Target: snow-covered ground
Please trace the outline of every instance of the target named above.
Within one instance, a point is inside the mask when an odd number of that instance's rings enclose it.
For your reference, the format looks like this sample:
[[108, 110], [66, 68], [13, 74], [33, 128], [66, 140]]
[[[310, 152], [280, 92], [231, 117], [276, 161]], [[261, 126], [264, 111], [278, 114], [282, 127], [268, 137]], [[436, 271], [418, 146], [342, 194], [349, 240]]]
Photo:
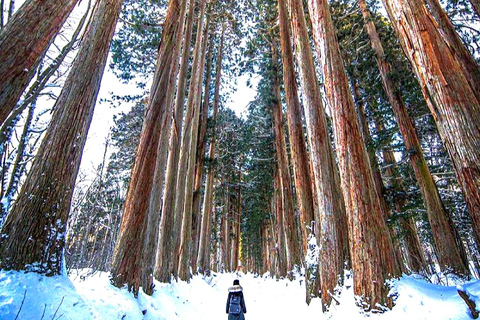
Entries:
[[[266, 275], [262, 277], [249, 274], [216, 274], [208, 278], [196, 276], [189, 282], [174, 282], [170, 284], [156, 283], [156, 290], [152, 297], [140, 293], [137, 300], [125, 289], [118, 289], [109, 284], [108, 273], [98, 273], [85, 277], [78, 273], [74, 273], [70, 276], [44, 277], [34, 273], [10, 272], [0, 271], [0, 320], [26, 319], [64, 319], [141, 319], [170, 320], [179, 319], [226, 320], [227, 316], [225, 312], [228, 289], [234, 279], [239, 279], [243, 288], [247, 310], [246, 320], [283, 319], [363, 319], [367, 317], [371, 319], [399, 319], [403, 320], [428, 319], [471, 319], [470, 313], [466, 305], [458, 295], [455, 286], [438, 286], [412, 276], [405, 276], [395, 282], [392, 290], [398, 294], [395, 307], [391, 311], [381, 314], [364, 314], [355, 306], [351, 278], [347, 281], [339, 300], [340, 305], [333, 305], [328, 313], [322, 314], [319, 299], [314, 299], [310, 305], [305, 304], [305, 288], [302, 279], [291, 281], [286, 279], [276, 280]], [[480, 281], [467, 283], [463, 285], [473, 296], [480, 296]]]

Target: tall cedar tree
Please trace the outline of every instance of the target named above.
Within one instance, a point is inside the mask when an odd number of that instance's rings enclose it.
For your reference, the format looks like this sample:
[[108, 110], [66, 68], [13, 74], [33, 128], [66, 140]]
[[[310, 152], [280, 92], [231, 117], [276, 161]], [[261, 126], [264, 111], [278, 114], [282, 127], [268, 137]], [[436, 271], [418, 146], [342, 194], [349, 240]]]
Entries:
[[[193, 81], [192, 83], [193, 87], [189, 94], [185, 123], [185, 127], [189, 127], [186, 136], [190, 139], [183, 139], [182, 148], [186, 148], [187, 156], [184, 160], [186, 161], [186, 172], [179, 171], [180, 178], [184, 178], [180, 174], [185, 173], [185, 185], [180, 187], [185, 188], [185, 197], [183, 207], [183, 214], [179, 255], [178, 276], [183, 280], [189, 280], [189, 269], [191, 257], [192, 243], [192, 227], [193, 197], [197, 148], [200, 113], [200, 108], [202, 93], [203, 82], [207, 42], [211, 14], [207, 11], [206, 20], [206, 24], [203, 23], [205, 12], [205, 5], [201, 5], [200, 10], [198, 29], [201, 33], [200, 42], [200, 46], [195, 48], [200, 51], [194, 53], [194, 59], [193, 68], [197, 68], [192, 77]], [[189, 117], [188, 107], [190, 103], [193, 110], [193, 118]], [[197, 54], [199, 59], [197, 65], [196, 63]]]
[[[296, 77], [294, 69], [292, 46], [291, 47], [287, 8], [285, 0], [278, 0], [278, 9], [280, 32], [280, 41], [282, 53], [283, 76], [284, 82], [287, 106], [287, 121], [291, 150], [291, 156], [293, 160], [294, 172], [297, 200], [300, 212], [301, 224], [301, 233], [303, 248], [306, 248], [305, 242], [307, 238], [306, 227], [311, 225], [314, 220], [314, 206], [312, 185], [312, 176], [310, 172], [310, 161], [306, 149], [301, 115], [301, 111], [296, 84]], [[289, 242], [294, 236], [293, 223], [284, 221], [290, 231], [291, 235], [286, 237]], [[298, 255], [299, 253], [291, 252], [290, 255]]]
[[[385, 171], [385, 177], [386, 183], [384, 184], [381, 174], [377, 157], [374, 148], [372, 148], [373, 140], [365, 112], [364, 102], [361, 96], [358, 81], [354, 80], [352, 87], [360, 125], [374, 173], [374, 179], [378, 193], [383, 196], [386, 192], [386, 188], [390, 188], [403, 195], [405, 192], [402, 179], [397, 172], [397, 165], [391, 145], [384, 146], [381, 150], [384, 161], [386, 166]], [[406, 265], [402, 259], [401, 234], [403, 234], [404, 248], [407, 264], [411, 271], [418, 272], [425, 270], [427, 266], [424, 253], [420, 241], [414, 219], [411, 216], [399, 217], [399, 230], [395, 228], [395, 224], [389, 222], [388, 226], [391, 233], [392, 239], [397, 260], [399, 260], [400, 267], [402, 272], [406, 272]], [[406, 202], [404, 196], [394, 196], [394, 209], [396, 213], [402, 212]], [[374, 120], [377, 132], [383, 132], [384, 128], [383, 119], [377, 116]], [[390, 213], [387, 219], [395, 219], [394, 212], [388, 209]]]
[[462, 52], [462, 47], [457, 48], [453, 42], [447, 43], [425, 4], [421, 1], [415, 0], [400, 1], [396, 0], [385, 0], [383, 1], [402, 46], [420, 82], [424, 94], [445, 146], [453, 162], [456, 175], [464, 195], [477, 237], [480, 233], [480, 106], [478, 85], [471, 85], [480, 79], [471, 77], [470, 73], [466, 72], [455, 52]]
[[331, 296], [334, 292], [337, 285], [343, 273], [343, 254], [342, 247], [347, 238], [342, 238], [346, 225], [345, 206], [341, 191], [337, 165], [335, 161], [328, 131], [327, 123], [317, 78], [307, 29], [302, 1], [296, 0], [291, 0], [290, 5], [295, 43], [297, 61], [299, 66], [300, 80], [305, 101], [304, 106], [310, 145], [310, 157], [313, 165], [314, 183], [318, 200], [318, 214], [315, 219], [317, 244], [322, 248], [319, 259], [320, 267], [319, 271], [323, 311], [326, 311], [332, 300]]
[[[396, 163], [393, 151], [401, 152], [404, 144], [399, 144], [398, 135], [395, 119], [383, 87], [383, 83], [378, 81], [379, 72], [375, 58], [375, 54], [369, 45], [369, 37], [363, 22], [362, 12], [358, 10], [348, 21], [334, 20], [337, 25], [338, 35], [342, 52], [350, 79], [358, 113], [362, 115], [361, 127], [364, 122], [367, 130], [372, 129], [372, 135], [367, 131], [367, 148], [373, 169], [377, 161], [384, 175], [383, 180], [378, 171], [373, 173], [375, 182], [385, 183], [381, 188], [380, 193], [384, 195], [391, 207], [388, 226], [391, 231], [395, 231], [396, 239], [394, 239], [395, 252], [400, 259], [403, 255], [411, 270], [422, 271], [428, 268], [422, 246], [419, 242], [419, 235], [428, 232], [428, 238], [431, 239], [428, 221], [419, 190], [416, 183], [413, 170], [405, 158]], [[416, 117], [424, 119], [420, 114], [429, 113], [419, 87], [412, 74], [406, 65], [399, 61], [406, 61], [400, 47], [396, 45], [396, 38], [390, 36], [394, 31], [384, 17], [377, 13], [371, 16], [380, 34], [388, 34], [384, 38], [385, 55], [396, 71], [388, 76], [395, 78], [398, 86], [403, 88], [401, 95], [405, 99], [405, 103], [415, 106]], [[338, 17], [342, 15], [338, 10], [349, 10], [346, 5], [336, 2], [331, 6], [332, 14]], [[426, 125], [421, 127], [425, 136], [424, 141], [429, 139], [430, 134]], [[383, 163], [380, 163], [376, 155], [377, 152], [383, 156]], [[404, 254], [398, 255], [399, 250], [402, 243]], [[356, 31], [351, 29], [353, 18], [355, 22]], [[364, 107], [368, 117], [369, 124], [363, 111]], [[408, 157], [408, 152], [403, 152], [403, 158]], [[420, 228], [415, 227], [416, 222], [421, 223]], [[361, 52], [357, 51], [359, 47], [363, 48]]]
[[36, 67], [40, 62], [44, 53], [79, 0], [69, 0], [65, 1], [55, 0], [40, 1], [38, 0], [27, 0], [19, 9], [5, 27], [0, 32], [0, 76], [0, 124], [4, 122], [19, 100], [21, 95], [34, 75]]
[[[200, 237], [202, 226], [202, 210], [201, 206], [204, 169], [205, 155], [207, 132], [207, 124], [210, 101], [211, 82], [213, 58], [213, 49], [214, 35], [212, 31], [209, 31], [210, 38], [207, 42], [207, 47], [204, 49], [208, 52], [206, 60], [206, 68], [205, 70], [206, 76], [203, 102], [201, 106], [200, 119], [198, 131], [197, 152], [196, 157], [195, 180], [192, 205], [193, 212], [192, 233], [192, 239], [193, 243], [192, 252], [192, 270], [197, 271], [198, 269], [197, 264], [198, 252], [201, 240]], [[211, 28], [215, 27], [215, 23], [211, 23]]]
[[451, 269], [456, 273], [460, 275], [468, 275], [468, 262], [464, 253], [463, 245], [456, 231], [451, 218], [445, 208], [440, 197], [438, 190], [425, 160], [416, 131], [412, 121], [409, 116], [400, 91], [391, 76], [392, 72], [392, 65], [386, 60], [384, 50], [375, 26], [373, 22], [365, 0], [357, 0], [360, 6], [372, 47], [380, 73], [383, 82], [383, 86], [398, 122], [407, 150], [411, 162], [424, 200], [425, 206], [434, 237], [434, 241], [440, 265], [443, 270], [447, 270]]
[[[151, 146], [158, 146], [161, 131], [170, 129], [161, 127], [161, 117], [171, 105], [167, 105], [169, 95], [173, 90], [172, 81], [176, 76], [173, 72], [178, 61], [176, 46], [182, 45], [178, 38], [185, 17], [181, 13], [185, 13], [186, 0], [171, 0], [168, 7], [157, 58], [157, 62], [150, 103], [147, 108], [146, 115], [128, 190], [120, 231], [115, 250], [112, 265], [112, 282], [115, 286], [120, 287], [127, 283], [129, 291], [133, 289], [134, 293], [138, 293], [142, 278], [142, 254], [144, 246], [146, 226], [148, 218], [146, 214], [148, 209], [156, 162], [157, 148]], [[148, 284], [147, 288], [152, 287]]]
[[92, 17], [85, 32], [81, 46], [65, 84], [55, 105], [52, 120], [36, 156], [35, 160], [18, 197], [4, 225], [0, 242], [0, 253], [1, 267], [6, 269], [27, 270], [53, 275], [61, 273], [65, 240], [65, 232], [73, 190], [94, 108], [106, 62], [110, 44], [122, 4], [122, 0], [101, 0], [95, 6]]
[[203, 202], [202, 220], [199, 243], [199, 248], [197, 256], [197, 269], [204, 271], [209, 270], [210, 262], [210, 249], [211, 227], [213, 200], [214, 168], [214, 162], [216, 146], [216, 127], [217, 117], [220, 100], [220, 95], [222, 75], [222, 67], [225, 27], [222, 25], [222, 33], [216, 59], [216, 68], [215, 89], [213, 107], [212, 132], [209, 149], [208, 157], [209, 161], [206, 180], [204, 201]]
[[[427, 269], [427, 265], [424, 252], [418, 234], [418, 230], [414, 218], [407, 215], [407, 216], [399, 218], [399, 228], [403, 236], [404, 246], [407, 263], [411, 271], [419, 273]], [[387, 147], [382, 149], [382, 153], [385, 163], [385, 177], [387, 181], [386, 188], [394, 189], [401, 194], [405, 194], [403, 179], [394, 171], [398, 170], [396, 160], [392, 148]], [[404, 197], [400, 196], [395, 196], [395, 212], [401, 212], [406, 202]], [[384, 126], [379, 117], [374, 120], [378, 132], [382, 132], [384, 130]], [[394, 239], [394, 245], [398, 245], [398, 238], [396, 242]], [[396, 253], [398, 253], [398, 249], [395, 247]], [[397, 255], [398, 259], [402, 255]], [[398, 233], [396, 236], [399, 237]]]
[[278, 49], [278, 45], [276, 41], [272, 40], [271, 48], [272, 54], [272, 76], [271, 84], [272, 88], [272, 114], [275, 137], [275, 146], [278, 169], [278, 181], [277, 185], [279, 189], [277, 211], [277, 223], [280, 265], [279, 266], [280, 276], [286, 276], [286, 272], [293, 269], [295, 260], [293, 258], [296, 254], [300, 253], [298, 241], [296, 243], [294, 237], [292, 240], [292, 232], [296, 233], [295, 220], [295, 209], [292, 190], [291, 174], [288, 159], [283, 120], [280, 86], [280, 79]]
[[[284, 219], [284, 214], [286, 213], [285, 206], [285, 198], [283, 197], [282, 190], [283, 187], [281, 183], [280, 170], [277, 166], [274, 177], [274, 189], [275, 191], [273, 199], [274, 203], [274, 214], [276, 221], [275, 230], [276, 238], [274, 242], [276, 244], [274, 247], [277, 258], [276, 265], [276, 273], [272, 273], [280, 277], [286, 277], [289, 269], [287, 266], [287, 252], [286, 237]], [[277, 158], [278, 160], [278, 153]]]
[[[196, 22], [197, 32], [195, 38], [190, 80], [190, 85], [187, 99], [187, 103], [181, 136], [181, 142], [179, 150], [179, 160], [176, 168], [173, 173], [177, 175], [176, 184], [171, 186], [172, 190], [170, 190], [174, 195], [174, 206], [171, 212], [174, 216], [173, 240], [174, 244], [170, 274], [178, 277], [180, 258], [180, 252], [182, 244], [186, 245], [182, 232], [187, 232], [186, 237], [190, 238], [191, 232], [191, 222], [183, 221], [192, 217], [185, 217], [185, 203], [188, 195], [188, 191], [186, 185], [188, 181], [187, 173], [189, 162], [190, 149], [193, 133], [199, 131], [193, 128], [197, 108], [201, 99], [201, 86], [203, 74], [202, 56], [203, 40], [203, 29], [207, 0], [200, 0]], [[164, 214], [170, 214], [168, 211]]]
[[362, 297], [364, 309], [374, 308], [379, 304], [390, 304], [386, 282], [390, 278], [398, 275], [399, 269], [393, 253], [392, 243], [386, 226], [385, 215], [382, 211], [381, 200], [375, 190], [372, 172], [365, 145], [362, 139], [358, 121], [355, 114], [355, 108], [346, 75], [328, 5], [325, 0], [309, 0], [309, 7], [313, 30], [314, 42], [320, 57], [323, 70], [327, 99], [331, 108], [336, 147], [340, 171], [342, 191], [344, 196], [348, 219], [349, 230], [350, 250], [354, 275], [354, 291], [356, 295]]
[[160, 135], [158, 140], [155, 169], [153, 182], [151, 190], [147, 216], [147, 222], [142, 261], [143, 265], [142, 270], [142, 286], [146, 294], [153, 294], [153, 276], [156, 263], [156, 255], [158, 243], [161, 208], [162, 192], [165, 179], [165, 168], [168, 157], [169, 140], [172, 124], [172, 118], [175, 87], [180, 53], [184, 27], [186, 8], [186, 2], [180, 9], [180, 19], [178, 29], [176, 32], [175, 39], [176, 44], [174, 48], [172, 63], [167, 85], [167, 91], [166, 95], [157, 87], [154, 81], [150, 98], [150, 105], [154, 108], [156, 104], [165, 111], [161, 113], [160, 120]]
[[[372, 169], [373, 176], [376, 192], [380, 198], [383, 212], [386, 214], [385, 219], [392, 219], [393, 212], [390, 209], [384, 196], [385, 192], [385, 187], [380, 170], [380, 166], [374, 148], [370, 147], [373, 144], [368, 122], [364, 110], [363, 102], [360, 97], [359, 88], [357, 81], [355, 81], [352, 86], [354, 99], [356, 103], [356, 111], [359, 122], [361, 132], [367, 149], [368, 155]], [[402, 258], [403, 254], [402, 253], [398, 233], [393, 223], [389, 223], [387, 226], [389, 230], [394, 250], [395, 257], [399, 264], [402, 273], [406, 271]], [[394, 177], [386, 175], [387, 180]], [[386, 149], [382, 149], [383, 152]]]
[[452, 47], [455, 48], [455, 56], [465, 74], [465, 76], [471, 87], [478, 101], [480, 101], [480, 68], [478, 63], [469, 51], [456, 31], [450, 19], [440, 4], [439, 0], [427, 0], [426, 3], [431, 13], [442, 32], [443, 39]]
[[155, 277], [162, 282], [169, 282], [173, 267], [173, 253], [176, 234], [174, 230], [175, 217], [174, 213], [175, 197], [175, 187], [177, 183], [177, 169], [180, 153], [180, 146], [182, 135], [182, 127], [184, 110], [185, 90], [187, 82], [187, 73], [189, 64], [190, 50], [192, 37], [195, 5], [196, 1], [192, 1], [190, 4], [186, 24], [185, 32], [183, 40], [183, 50], [182, 54], [175, 101], [175, 107], [171, 134], [164, 192], [163, 197], [162, 215], [161, 215], [159, 240], [156, 255], [157, 262], [154, 273]]

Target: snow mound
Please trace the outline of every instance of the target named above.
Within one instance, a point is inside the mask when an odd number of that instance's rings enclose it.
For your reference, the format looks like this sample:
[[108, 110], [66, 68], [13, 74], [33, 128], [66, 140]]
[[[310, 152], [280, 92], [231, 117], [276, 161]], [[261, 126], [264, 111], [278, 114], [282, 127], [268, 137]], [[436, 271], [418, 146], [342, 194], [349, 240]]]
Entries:
[[54, 319], [68, 319], [72, 320], [95, 319], [103, 319], [96, 311], [89, 306], [78, 292], [68, 277], [63, 276], [47, 277], [34, 273], [28, 273], [12, 271], [0, 271], [0, 319], [4, 320], [17, 319], [25, 320]]

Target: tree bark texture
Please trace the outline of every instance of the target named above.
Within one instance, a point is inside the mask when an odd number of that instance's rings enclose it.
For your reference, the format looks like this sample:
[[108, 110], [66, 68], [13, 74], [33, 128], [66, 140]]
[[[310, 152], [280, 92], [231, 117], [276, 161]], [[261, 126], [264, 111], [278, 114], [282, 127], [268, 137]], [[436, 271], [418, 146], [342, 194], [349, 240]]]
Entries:
[[[404, 235], [403, 238], [405, 246], [406, 256], [407, 263], [411, 271], [418, 272], [427, 269], [427, 264], [421, 243], [418, 234], [415, 221], [414, 221], [413, 217], [401, 217], [399, 220], [399, 227]], [[405, 192], [401, 178], [396, 173], [397, 164], [393, 152], [391, 148], [382, 148], [382, 154], [385, 164], [385, 178], [387, 187], [396, 190], [397, 195], [394, 200], [395, 206], [395, 210], [398, 212], [402, 212], [406, 200], [404, 196]], [[377, 133], [385, 130], [380, 118], [374, 118], [375, 125]], [[370, 136], [366, 119], [366, 117], [363, 111], [363, 106], [361, 106], [359, 111], [364, 119], [364, 124], [361, 126], [367, 128], [367, 130], [363, 132]], [[397, 256], [397, 259], [403, 256], [397, 250], [397, 243], [394, 238], [393, 242]], [[358, 85], [354, 84], [354, 93], [355, 97], [360, 97]], [[403, 264], [400, 271], [405, 272]], [[358, 105], [362, 104], [360, 101]], [[374, 179], [377, 180], [376, 176]]]
[[278, 270], [279, 258], [277, 254], [276, 237], [277, 232], [274, 231], [277, 230], [275, 221], [276, 211], [275, 205], [276, 201], [275, 197], [272, 197], [272, 213], [268, 222], [268, 230], [267, 228], [268, 236], [268, 260], [269, 266], [267, 271], [272, 275], [281, 274], [276, 270]]
[[216, 127], [217, 117], [220, 100], [221, 76], [223, 55], [224, 37], [224, 30], [222, 27], [222, 34], [220, 39], [220, 43], [216, 59], [216, 68], [215, 89], [213, 109], [212, 134], [212, 138], [210, 142], [208, 160], [209, 158], [209, 164], [207, 169], [207, 173], [203, 206], [202, 220], [199, 244], [199, 248], [197, 258], [197, 266], [200, 270], [205, 271], [209, 268], [211, 226], [212, 209], [213, 199], [214, 167], [214, 163], [216, 144]]
[[314, 183], [318, 200], [318, 214], [315, 218], [316, 222], [316, 233], [317, 243], [321, 249], [320, 252], [319, 271], [323, 311], [326, 311], [332, 300], [331, 296], [343, 273], [342, 239], [339, 229], [345, 229], [346, 225], [342, 226], [338, 223], [342, 221], [341, 216], [345, 216], [345, 209], [339, 181], [334, 176], [339, 173], [334, 158], [333, 151], [329, 137], [327, 123], [314, 64], [305, 18], [303, 3], [298, 0], [291, 0], [290, 10], [292, 17], [293, 32], [295, 40], [296, 55], [299, 67], [300, 81], [305, 102], [304, 108], [310, 147], [310, 157], [313, 165]]
[[87, 28], [77, 56], [63, 88], [55, 105], [52, 120], [17, 199], [4, 225], [0, 242], [0, 251], [1, 269], [31, 270], [49, 275], [60, 274], [62, 270], [63, 252], [65, 244], [65, 231], [75, 182], [80, 164], [81, 158], [106, 62], [109, 48], [122, 3], [122, 0], [102, 0], [97, 3]]
[[286, 244], [286, 264], [287, 271], [292, 271], [295, 265], [300, 265], [302, 261], [300, 247], [301, 243], [298, 238], [297, 228], [295, 222], [295, 207], [293, 198], [291, 176], [289, 166], [285, 139], [285, 135], [281, 102], [280, 83], [278, 65], [277, 43], [274, 41], [271, 47], [272, 53], [272, 93], [273, 97], [272, 106], [273, 121], [275, 137], [275, 147], [278, 165], [279, 182], [278, 186], [281, 192], [282, 210], [283, 217], [279, 222], [284, 230], [278, 233], [285, 234], [285, 239], [281, 242]]
[[112, 265], [112, 282], [115, 286], [120, 287], [126, 284], [137, 293], [141, 284], [142, 268], [142, 253], [144, 246], [146, 227], [148, 219], [147, 214], [156, 166], [157, 148], [160, 138], [160, 131], [167, 128], [161, 128], [161, 116], [171, 106], [167, 105], [169, 92], [174, 89], [169, 85], [174, 77], [172, 71], [179, 58], [174, 55], [177, 51], [175, 47], [180, 44], [176, 41], [182, 19], [181, 15], [182, 7], [186, 5], [186, 0], [171, 0], [169, 4], [158, 53], [156, 69], [152, 87], [151, 97], [154, 97], [155, 103], [151, 103], [147, 109], [136, 157], [132, 171], [131, 180], [127, 193], [120, 231], [115, 250]]
[[[287, 122], [293, 162], [297, 201], [300, 213], [301, 229], [301, 237], [303, 252], [306, 252], [306, 246], [307, 234], [306, 227], [311, 225], [314, 220], [314, 206], [312, 184], [312, 177], [310, 171], [310, 161], [306, 151], [305, 138], [302, 126], [301, 111], [296, 84], [296, 77], [294, 69], [293, 54], [290, 38], [289, 24], [287, 7], [285, 0], [278, 0], [279, 21], [280, 31], [280, 38], [282, 54], [283, 76], [287, 105]], [[293, 226], [292, 225], [291, 237], [295, 236]], [[286, 220], [285, 224], [290, 225]]]
[[225, 198], [225, 216], [224, 231], [223, 229], [224, 235], [225, 249], [223, 253], [225, 267], [227, 272], [231, 272], [230, 259], [231, 238], [230, 233], [232, 212], [231, 205], [232, 200], [231, 193], [232, 191], [231, 176], [229, 176], [227, 190]]
[[476, 96], [475, 87], [470, 84], [480, 79], [470, 79], [471, 74], [465, 72], [464, 68], [455, 54], [456, 50], [451, 43], [445, 42], [437, 24], [422, 1], [414, 0], [401, 1], [393, 0], [384, 0], [385, 6], [404, 50], [420, 82], [424, 96], [434, 103], [429, 103], [429, 107], [436, 123], [441, 137], [453, 163], [457, 178], [462, 189], [469, 212], [471, 216], [476, 234], [480, 235], [480, 102]]
[[[199, 119], [200, 115], [200, 105], [202, 93], [205, 58], [205, 51], [210, 19], [208, 14], [206, 21], [206, 27], [203, 22], [205, 14], [206, 0], [202, 0], [197, 27], [197, 39], [194, 55], [194, 59], [192, 67], [191, 89], [189, 93], [187, 105], [187, 110], [184, 127], [186, 129], [182, 144], [182, 150], [180, 158], [180, 164], [179, 177], [177, 185], [176, 211], [181, 210], [183, 214], [181, 229], [181, 239], [178, 254], [179, 252], [178, 276], [183, 280], [189, 280], [189, 267], [191, 256], [191, 251], [192, 243], [191, 239], [192, 229], [192, 213], [194, 181]], [[183, 192], [183, 199], [179, 197]], [[185, 167], [182, 171], [182, 163]]]
[[320, 0], [309, 0], [309, 8], [312, 21], [314, 41], [320, 58], [323, 70], [327, 100], [331, 107], [334, 133], [340, 171], [342, 192], [343, 192], [349, 227], [350, 250], [354, 275], [354, 293], [363, 298], [363, 309], [375, 308], [377, 304], [390, 304], [387, 287], [384, 281], [399, 274], [399, 268], [393, 253], [392, 245], [382, 210], [380, 200], [375, 190], [372, 172], [365, 145], [362, 139], [358, 121], [355, 115], [355, 108], [347, 79], [327, 2]]
[[274, 195], [271, 200], [272, 200], [271, 212], [270, 219], [266, 220], [262, 224], [262, 241], [263, 263], [263, 273], [267, 272], [271, 275], [276, 275], [275, 271], [276, 259], [273, 249], [275, 246], [274, 242], [272, 241], [274, 237], [273, 234], [273, 220], [272, 218], [275, 213], [275, 207], [274, 202], [276, 201]]
[[167, 85], [168, 87], [166, 95], [157, 87], [152, 87], [152, 91], [149, 99], [151, 108], [164, 108], [165, 111], [160, 115], [160, 135], [157, 148], [156, 163], [152, 188], [149, 201], [149, 205], [147, 213], [147, 222], [143, 252], [142, 263], [143, 263], [141, 284], [145, 293], [150, 295], [153, 294], [153, 276], [156, 263], [156, 254], [158, 243], [161, 213], [162, 193], [165, 180], [165, 168], [168, 157], [170, 132], [172, 128], [172, 120], [174, 91], [177, 75], [179, 57], [184, 30], [186, 7], [186, 3], [183, 3], [180, 9], [179, 26], [174, 39], [176, 43], [173, 54], [173, 59], [170, 74]]
[[[213, 46], [211, 42], [208, 45], [208, 53], [206, 63], [206, 75], [204, 95], [204, 101], [201, 110], [201, 120], [199, 124], [198, 135], [195, 176], [195, 184], [193, 196], [193, 217], [195, 218], [192, 227], [192, 242], [195, 244], [192, 249], [192, 269], [195, 273], [198, 269], [197, 262], [200, 240], [201, 229], [203, 228], [202, 210], [201, 206], [202, 202], [202, 193], [201, 191], [203, 183], [203, 172], [205, 159], [205, 155], [207, 132], [208, 111], [210, 103], [210, 91], [213, 54]], [[213, 34], [210, 40], [213, 41]]]
[[0, 76], [0, 124], [3, 123], [9, 114], [15, 107], [21, 95], [34, 75], [36, 67], [50, 44], [79, 0], [68, 0], [64, 1], [54, 0], [28, 0], [19, 9], [11, 20], [0, 32]]
[[241, 189], [242, 173], [241, 168], [238, 172], [238, 178], [239, 183], [236, 187], [236, 199], [235, 210], [233, 213], [233, 217], [232, 221], [233, 223], [232, 230], [232, 234], [231, 249], [232, 247], [231, 261], [232, 271], [237, 271], [240, 254], [240, 248], [241, 226], [241, 212], [242, 214], [241, 205]]
[[223, 197], [223, 206], [220, 221], [219, 231], [220, 235], [220, 247], [219, 245], [220, 253], [220, 271], [223, 272], [225, 271], [229, 273], [230, 269], [228, 264], [229, 258], [228, 250], [229, 246], [229, 220], [230, 216], [229, 212], [230, 210], [229, 206], [230, 180], [229, 176], [225, 186], [225, 181], [221, 184], [224, 186]]
[[[275, 206], [276, 228], [276, 244], [275, 248], [278, 258], [278, 276], [282, 277], [286, 277], [288, 269], [287, 260], [287, 253], [288, 247], [286, 244], [285, 226], [284, 223], [285, 207], [284, 206], [285, 202], [281, 179], [280, 174], [280, 170], [278, 167], [275, 173], [274, 187], [275, 193]], [[277, 154], [277, 158], [281, 156]], [[279, 149], [276, 149], [278, 153]]]
[[[373, 178], [377, 195], [379, 198], [381, 203], [382, 211], [385, 215], [385, 222], [391, 217], [391, 211], [385, 199], [385, 185], [384, 185], [375, 151], [373, 148], [367, 148], [368, 157], [372, 168]], [[365, 145], [368, 146], [371, 142], [371, 134], [368, 122], [365, 114], [363, 101], [361, 101], [358, 84], [354, 81], [353, 86], [353, 94], [356, 105], [356, 111], [359, 122], [360, 130], [361, 130]], [[402, 253], [398, 235], [393, 225], [388, 225], [387, 225], [392, 241], [395, 257], [402, 273], [406, 272], [402, 257]]]
[[450, 51], [458, 61], [477, 99], [477, 101], [480, 101], [480, 68], [477, 62], [463, 42], [455, 29], [448, 16], [440, 4], [439, 0], [425, 0], [431, 13], [442, 32], [440, 33], [443, 39], [448, 45], [450, 47]]
[[162, 282], [169, 282], [173, 267], [173, 252], [175, 240], [179, 232], [175, 233], [176, 228], [174, 228], [175, 222], [175, 189], [177, 182], [177, 170], [180, 152], [180, 143], [184, 110], [185, 90], [186, 86], [192, 36], [195, 1], [190, 2], [183, 42], [183, 50], [182, 54], [175, 101], [175, 108], [173, 118], [173, 124], [171, 129], [169, 155], [167, 165], [165, 186], [164, 190], [162, 211], [160, 223], [159, 240], [156, 255], [156, 264], [154, 272], [155, 278]]
[[443, 270], [447, 270], [452, 267], [455, 272], [461, 275], [468, 275], [468, 265], [462, 244], [451, 219], [442, 202], [437, 188], [428, 168], [427, 164], [423, 156], [423, 152], [413, 123], [408, 114], [406, 107], [394, 80], [390, 77], [392, 70], [391, 64], [385, 58], [383, 47], [375, 26], [371, 18], [370, 13], [364, 0], [358, 0], [360, 6], [370, 40], [372, 48], [376, 56], [376, 60], [380, 71], [384, 88], [395, 115], [406, 146], [409, 157], [412, 164], [419, 187], [423, 197], [427, 213], [434, 237], [434, 241], [438, 256], [440, 265]]

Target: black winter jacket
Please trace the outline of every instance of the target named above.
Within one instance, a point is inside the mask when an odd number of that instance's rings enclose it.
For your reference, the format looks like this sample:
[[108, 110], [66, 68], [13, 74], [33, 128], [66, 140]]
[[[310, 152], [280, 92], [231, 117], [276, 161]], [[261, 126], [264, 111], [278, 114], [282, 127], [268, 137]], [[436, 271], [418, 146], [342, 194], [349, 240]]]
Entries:
[[[228, 319], [229, 320], [245, 320], [244, 313], [248, 312], [246, 310], [246, 308], [243, 294], [242, 290], [243, 291], [242, 287], [240, 285], [236, 285], [229, 288], [229, 293], [226, 306], [226, 313], [228, 313], [229, 314]], [[230, 314], [229, 312], [230, 302], [231, 299], [233, 295], [239, 295], [240, 297], [240, 304], [242, 311], [240, 314]]]

